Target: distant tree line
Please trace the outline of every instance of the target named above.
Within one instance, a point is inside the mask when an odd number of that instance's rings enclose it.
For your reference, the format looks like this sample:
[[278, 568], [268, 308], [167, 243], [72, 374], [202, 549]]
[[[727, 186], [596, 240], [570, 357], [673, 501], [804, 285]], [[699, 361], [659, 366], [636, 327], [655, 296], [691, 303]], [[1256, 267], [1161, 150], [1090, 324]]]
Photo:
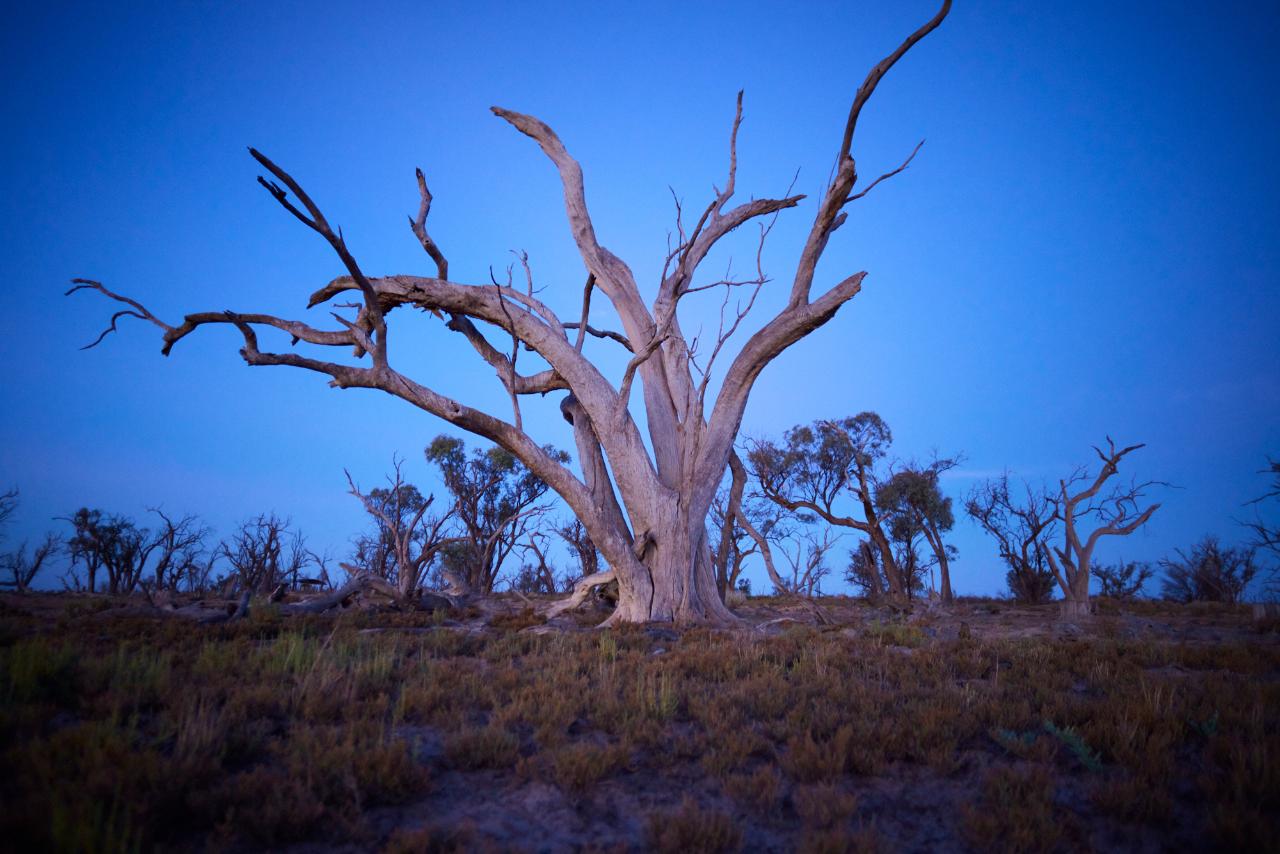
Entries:
[[[335, 587], [335, 573], [375, 575], [411, 599], [427, 589], [486, 594], [505, 587], [526, 595], [571, 591], [576, 580], [601, 572], [603, 560], [580, 521], [556, 516], [547, 485], [508, 452], [496, 446], [470, 449], [458, 438], [441, 435], [425, 447], [425, 460], [436, 468], [446, 491], [441, 502], [405, 479], [402, 460], [394, 458], [385, 485], [363, 491], [348, 473], [349, 493], [361, 502], [370, 522], [341, 559], [315, 552], [289, 518], [271, 512], [249, 517], [221, 540], [194, 515], [175, 516], [153, 507], [144, 521], [85, 507], [57, 519], [69, 529], [11, 547], [5, 535], [20, 502], [16, 487], [0, 494], [0, 584], [24, 592], [60, 558], [65, 589], [121, 595], [139, 591], [254, 593]], [[923, 596], [949, 603], [955, 598], [950, 568], [958, 553], [947, 539], [957, 520], [952, 498], [943, 491], [943, 476], [961, 463], [961, 454], [918, 461], [892, 457], [890, 427], [874, 412], [793, 427], [776, 440], [755, 438], [731, 458], [730, 478], [712, 504], [708, 546], [722, 598], [731, 590], [751, 591], [744, 571], [753, 558], [762, 561], [776, 596], [816, 597], [841, 562], [843, 579], [868, 600], [903, 605]], [[1228, 548], [1212, 535], [1157, 562], [1097, 562], [1093, 551], [1102, 537], [1130, 535], [1148, 521], [1160, 506], [1144, 501], [1155, 481], [1119, 483], [1120, 463], [1142, 445], [1119, 448], [1111, 440], [1094, 450], [1101, 464], [1095, 473], [1080, 466], [1052, 487], [1012, 482], [1007, 473], [971, 488], [960, 503], [965, 515], [994, 539], [1010, 596], [1028, 605], [1048, 602], [1060, 591], [1065, 613], [1087, 615], [1091, 593], [1119, 600], [1138, 598], [1157, 577], [1161, 597], [1174, 601], [1241, 602], [1254, 582], [1270, 578], [1266, 591], [1278, 593], [1269, 559], [1280, 553], [1280, 528], [1268, 514], [1280, 500], [1280, 462], [1268, 460], [1269, 490], [1252, 502], [1247, 544]], [[562, 463], [568, 455], [549, 446], [543, 451]]]
[[[571, 588], [575, 579], [598, 570], [599, 554], [578, 521], [552, 518], [547, 486], [510, 453], [496, 447], [468, 451], [460, 439], [440, 435], [426, 448], [425, 459], [439, 470], [448, 498], [440, 503], [404, 479], [402, 461], [395, 459], [386, 486], [362, 492], [348, 474], [349, 491], [365, 509], [371, 526], [355, 536], [342, 560], [311, 549], [304, 534], [288, 518], [269, 512], [247, 518], [221, 540], [195, 515], [176, 516], [154, 507], [145, 521], [85, 506], [59, 519], [70, 530], [49, 534], [35, 547], [25, 542], [9, 551], [5, 534], [20, 502], [15, 488], [0, 494], [0, 584], [24, 592], [60, 558], [64, 589], [123, 596], [134, 592], [241, 593], [269, 594], [278, 590], [332, 589], [339, 580], [335, 575], [371, 574], [394, 585], [405, 598], [432, 587], [488, 593], [503, 585], [524, 593], [557, 593]], [[553, 538], [564, 542], [569, 561], [558, 560], [550, 547]], [[548, 454], [565, 459], [563, 453], [547, 447]]]
[[[758, 439], [745, 443], [746, 464], [731, 460], [732, 480], [713, 504], [712, 529], [722, 587], [734, 587], [746, 558], [759, 554], [777, 594], [813, 596], [832, 573], [836, 543], [845, 539], [845, 580], [868, 599], [902, 603], [926, 594], [946, 603], [954, 599], [950, 568], [957, 550], [946, 541], [956, 522], [952, 498], [943, 493], [942, 477], [962, 461], [961, 455], [934, 456], [924, 463], [892, 457], [892, 432], [879, 414], [866, 412], [850, 417], [795, 426], [778, 440]], [[1159, 573], [1161, 596], [1174, 601], [1240, 602], [1254, 581], [1268, 574], [1261, 554], [1280, 552], [1280, 531], [1264, 514], [1280, 497], [1280, 463], [1269, 461], [1272, 488], [1254, 502], [1257, 517], [1245, 525], [1253, 535], [1247, 545], [1228, 549], [1212, 536], [1157, 563], [1097, 561], [1095, 551], [1102, 538], [1129, 535], [1147, 523], [1161, 505], [1147, 501], [1148, 492], [1165, 485], [1157, 481], [1120, 481], [1120, 465], [1143, 445], [1117, 446], [1110, 438], [1094, 450], [1099, 467], [1079, 466], [1051, 487], [1012, 482], [1007, 473], [979, 484], [962, 498], [963, 513], [995, 540], [1010, 596], [1023, 603], [1040, 604], [1060, 593], [1066, 616], [1087, 616], [1091, 593], [1122, 600], [1139, 596]]]

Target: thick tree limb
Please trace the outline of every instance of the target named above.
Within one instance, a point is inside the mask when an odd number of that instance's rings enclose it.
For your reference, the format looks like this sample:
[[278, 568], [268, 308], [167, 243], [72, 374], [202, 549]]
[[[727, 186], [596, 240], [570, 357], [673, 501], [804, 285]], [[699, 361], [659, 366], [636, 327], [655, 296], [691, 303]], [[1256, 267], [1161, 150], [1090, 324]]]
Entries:
[[596, 278], [596, 283], [611, 301], [622, 318], [628, 333], [634, 340], [636, 332], [653, 323], [644, 305], [630, 269], [616, 256], [599, 244], [587, 206], [581, 167], [568, 152], [559, 138], [546, 124], [534, 117], [498, 107], [491, 107], [492, 112], [535, 141], [557, 168], [563, 185], [566, 212], [574, 239], [588, 269]]

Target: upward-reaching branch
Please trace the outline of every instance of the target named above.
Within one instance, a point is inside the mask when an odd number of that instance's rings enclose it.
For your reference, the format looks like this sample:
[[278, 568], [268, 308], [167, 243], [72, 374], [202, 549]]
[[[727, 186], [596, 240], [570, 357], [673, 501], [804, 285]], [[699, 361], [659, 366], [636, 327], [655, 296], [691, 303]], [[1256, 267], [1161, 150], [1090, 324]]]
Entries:
[[801, 256], [791, 294], [791, 305], [800, 305], [808, 301], [817, 265], [830, 236], [845, 221], [841, 210], [850, 199], [850, 193], [857, 180], [856, 166], [851, 154], [852, 142], [861, 111], [888, 70], [916, 43], [939, 26], [950, 10], [952, 0], [945, 0], [937, 14], [913, 33], [892, 53], [873, 67], [856, 93], [849, 113], [836, 162], [834, 177], [820, 205]]
[[433, 198], [427, 186], [423, 172], [420, 168], [415, 170], [420, 196], [420, 206], [416, 219], [410, 216], [409, 220], [411, 229], [420, 242], [423, 248], [436, 264], [438, 279], [448, 279], [448, 262], [439, 247], [426, 230], [426, 221], [429, 214]]
[[837, 161], [842, 162], [850, 155], [855, 129], [862, 110], [883, 77], [906, 53], [913, 46], [940, 25], [949, 12], [952, 4], [950, 0], [945, 0], [936, 15], [910, 35], [896, 50], [873, 67], [857, 91], [848, 116]]
[[641, 298], [632, 273], [625, 263], [599, 243], [587, 205], [581, 167], [569, 153], [557, 135], [546, 124], [534, 117], [495, 106], [490, 110], [518, 130], [536, 141], [558, 170], [562, 183], [567, 215], [573, 236], [589, 272], [595, 275], [597, 285], [613, 303], [622, 320], [633, 346], [638, 346], [638, 333], [652, 327], [652, 320]]
[[259, 175], [258, 181], [282, 206], [302, 222], [322, 236], [330, 244], [363, 294], [364, 305], [356, 322], [356, 327], [372, 333], [372, 354], [375, 369], [382, 370], [387, 368], [387, 333], [383, 309], [371, 284], [350, 252], [340, 231], [334, 232], [320, 209], [292, 176], [251, 146], [248, 151], [256, 160], [291, 191], [307, 210], [307, 214], [302, 213], [289, 199], [285, 189]]

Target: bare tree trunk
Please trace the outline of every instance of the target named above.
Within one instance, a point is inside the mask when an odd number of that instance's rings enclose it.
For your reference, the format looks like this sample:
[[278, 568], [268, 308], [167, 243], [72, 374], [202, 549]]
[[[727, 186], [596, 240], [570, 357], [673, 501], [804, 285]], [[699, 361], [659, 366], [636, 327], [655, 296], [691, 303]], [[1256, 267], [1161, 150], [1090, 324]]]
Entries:
[[921, 527], [929, 544], [935, 555], [939, 569], [940, 591], [941, 601], [945, 604], [951, 604], [954, 600], [949, 571], [949, 561], [946, 548], [941, 536], [941, 531], [926, 521]]
[[1062, 620], [1072, 621], [1088, 620], [1092, 615], [1092, 604], [1087, 596], [1078, 598], [1074, 597], [1062, 599], [1059, 606], [1059, 613]]

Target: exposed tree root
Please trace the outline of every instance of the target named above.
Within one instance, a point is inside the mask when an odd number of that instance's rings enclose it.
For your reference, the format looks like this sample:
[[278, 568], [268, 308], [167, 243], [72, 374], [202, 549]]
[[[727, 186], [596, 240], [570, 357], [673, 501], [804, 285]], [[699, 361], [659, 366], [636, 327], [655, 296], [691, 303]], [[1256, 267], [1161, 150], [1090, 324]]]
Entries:
[[580, 580], [575, 584], [573, 592], [567, 597], [556, 601], [544, 606], [543, 615], [549, 619], [580, 607], [591, 595], [595, 589], [616, 580], [615, 571], [609, 570], [588, 576]]

